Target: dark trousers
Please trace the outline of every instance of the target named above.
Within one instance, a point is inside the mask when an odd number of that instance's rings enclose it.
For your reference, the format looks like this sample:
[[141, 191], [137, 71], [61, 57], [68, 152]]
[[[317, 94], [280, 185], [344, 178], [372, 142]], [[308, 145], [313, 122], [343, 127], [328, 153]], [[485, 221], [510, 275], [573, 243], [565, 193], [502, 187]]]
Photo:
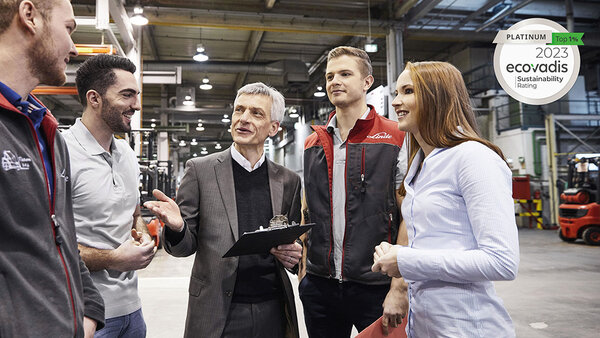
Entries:
[[383, 315], [382, 305], [389, 290], [389, 285], [369, 285], [352, 282], [340, 282], [334, 279], [328, 279], [309, 274], [305, 275], [299, 286], [299, 295], [303, 304], [305, 321], [309, 337], [314, 338], [350, 338], [353, 324], [360, 332]]
[[228, 318], [221, 338], [261, 338], [265, 337], [274, 338], [283, 338], [285, 334], [284, 306], [282, 300], [278, 299], [259, 303], [238, 303], [232, 302], [230, 308]]

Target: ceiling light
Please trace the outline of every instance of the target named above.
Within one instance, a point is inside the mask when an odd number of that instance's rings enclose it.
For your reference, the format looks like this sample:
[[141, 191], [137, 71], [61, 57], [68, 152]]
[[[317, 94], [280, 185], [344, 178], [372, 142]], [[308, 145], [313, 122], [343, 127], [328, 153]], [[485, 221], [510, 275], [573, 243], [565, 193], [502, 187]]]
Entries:
[[281, 127], [282, 126], [278, 127], [278, 131], [282, 131], [284, 129]]
[[197, 126], [200, 127], [204, 126], [203, 125], [200, 121]]
[[149, 143], [149, 141], [144, 141], [143, 143], [144, 145], [148, 145]]
[[327, 94], [324, 92], [323, 93], [323, 88], [320, 86], [317, 87], [317, 92], [314, 93], [314, 96], [317, 97], [323, 97]]
[[229, 128], [228, 127], [227, 132], [231, 133], [231, 128]]
[[196, 152], [195, 154], [194, 152], [193, 157], [197, 157], [198, 156]]
[[208, 151], [207, 150], [203, 150], [202, 149], [201, 154], [204, 155], [208, 154]]
[[191, 106], [195, 104], [195, 103], [192, 99], [192, 98], [191, 94], [187, 94], [184, 98], [183, 105], [187, 106]]
[[185, 139], [184, 141], [183, 139], [179, 142], [179, 146], [181, 147], [185, 147], [186, 145]]
[[190, 143], [190, 145], [194, 146], [198, 144], [198, 143], [194, 137]]
[[151, 121], [152, 122], [156, 122], [156, 119], [152, 118]]
[[366, 42], [364, 46], [364, 50], [368, 53], [376, 53], [378, 49], [378, 48], [377, 44], [373, 43], [373, 41], [371, 35], [371, 13], [370, 8], [371, 8], [370, 4], [370, 0], [367, 1], [368, 11], [368, 31], [369, 29], [368, 36]]
[[156, 124], [155, 123], [151, 123], [150, 127], [151, 125], [151, 128], [155, 128], [156, 126]]
[[289, 111], [290, 112], [289, 117], [292, 118], [298, 118], [299, 116], [295, 107], [291, 107]]
[[208, 60], [209, 58], [205, 53], [204, 54], [205, 50], [202, 44], [198, 44], [196, 49], [197, 51], [195, 55], [193, 56], [193, 60], [197, 61], [198, 62], [204, 62]]
[[228, 123], [232, 121], [229, 119], [227, 114], [225, 114], [224, 113], [223, 118], [221, 121], [224, 123]]
[[218, 143], [215, 145], [215, 149], [219, 150], [220, 149], [223, 147]]
[[196, 126], [196, 131], [203, 131], [206, 129], [202, 126], [198, 126], [197, 128]]
[[202, 80], [203, 84], [202, 84], [198, 87], [203, 90], [208, 90], [212, 89], [213, 86], [209, 83], [209, 79], [206, 77]]
[[365, 51], [368, 53], [376, 53], [378, 50], [378, 45], [375, 43], [366, 43], [364, 46]]
[[131, 24], [140, 26], [142, 25], [146, 25], [148, 24], [148, 20], [143, 13], [143, 8], [139, 6], [135, 6], [137, 7], [134, 7], [134, 14], [130, 19]]

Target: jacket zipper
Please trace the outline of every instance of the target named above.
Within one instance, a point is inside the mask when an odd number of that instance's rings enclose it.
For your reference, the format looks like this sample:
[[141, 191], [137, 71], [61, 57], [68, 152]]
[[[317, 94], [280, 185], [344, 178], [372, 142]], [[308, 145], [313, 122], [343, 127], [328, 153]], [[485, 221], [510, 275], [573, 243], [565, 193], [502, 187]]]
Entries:
[[391, 229], [393, 221], [393, 216], [391, 212], [389, 213], [388, 226], [388, 243], [392, 244], [396, 244], [394, 243], [390, 243], [392, 242], [391, 233]]
[[[67, 266], [61, 249], [62, 237], [56, 232], [59, 232], [59, 225], [56, 221], [56, 216], [54, 212], [55, 203], [49, 190], [49, 179], [46, 171], [46, 167], [39, 143], [38, 137], [32, 122], [24, 113], [19, 112], [19, 114], [23, 115], [26, 119], [33, 134], [38, 152], [40, 160], [41, 158], [44, 175], [50, 210], [51, 226], [56, 248], [60, 258], [65, 274], [71, 303], [71, 307], [73, 315], [74, 329], [74, 333], [77, 334], [77, 319], [76, 312], [70, 278]], [[47, 145], [50, 150], [51, 158], [54, 172], [54, 176], [56, 176], [56, 171], [54, 167], [54, 141], [48, 139]], [[56, 191], [56, 180], [54, 180], [53, 190]]]
[[364, 193], [366, 192], [365, 173], [365, 146], [363, 146], [362, 149], [361, 168], [361, 186], [360, 190], [363, 195], [364, 198]]

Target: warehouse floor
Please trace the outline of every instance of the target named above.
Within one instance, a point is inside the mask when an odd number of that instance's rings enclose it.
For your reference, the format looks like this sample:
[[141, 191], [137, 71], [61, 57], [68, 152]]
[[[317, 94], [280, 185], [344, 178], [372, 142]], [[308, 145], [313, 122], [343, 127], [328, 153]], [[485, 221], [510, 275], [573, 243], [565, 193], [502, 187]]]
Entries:
[[[496, 282], [497, 293], [502, 297], [515, 325], [518, 337], [534, 338], [551, 337], [598, 337], [600, 330], [600, 247], [589, 246], [579, 241], [575, 243], [564, 243], [558, 238], [556, 231], [521, 229], [519, 233], [521, 253], [521, 262], [517, 280], [509, 282]], [[154, 260], [147, 269], [139, 271], [139, 288], [148, 329], [148, 338], [182, 337], [187, 307], [187, 288], [193, 257], [183, 258], [173, 258], [160, 249]], [[302, 337], [307, 337], [303, 322], [303, 317], [300, 309], [299, 314]], [[292, 283], [297, 287], [297, 279], [293, 276]]]

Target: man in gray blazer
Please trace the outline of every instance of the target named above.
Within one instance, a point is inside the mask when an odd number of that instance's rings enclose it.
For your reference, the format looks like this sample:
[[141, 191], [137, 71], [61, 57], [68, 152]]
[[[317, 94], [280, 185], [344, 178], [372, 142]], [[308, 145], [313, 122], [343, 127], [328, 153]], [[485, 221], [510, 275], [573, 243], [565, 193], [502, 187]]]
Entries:
[[283, 96], [274, 89], [261, 83], [253, 83], [239, 89], [234, 104], [231, 131], [234, 143], [229, 149], [204, 157], [189, 160], [175, 202], [156, 189], [153, 193], [158, 200], [143, 204], [165, 223], [164, 241], [166, 250], [173, 256], [182, 257], [196, 253], [190, 281], [185, 337], [299, 337], [294, 298], [290, 282], [285, 271], [295, 269], [301, 257], [301, 245], [293, 243], [272, 248], [269, 254], [221, 258], [244, 232], [256, 230], [260, 225], [267, 225], [272, 216], [281, 214], [296, 222], [300, 222], [301, 184], [299, 176], [286, 168], [265, 159], [264, 142], [268, 136], [275, 136], [284, 113], [285, 105]]

